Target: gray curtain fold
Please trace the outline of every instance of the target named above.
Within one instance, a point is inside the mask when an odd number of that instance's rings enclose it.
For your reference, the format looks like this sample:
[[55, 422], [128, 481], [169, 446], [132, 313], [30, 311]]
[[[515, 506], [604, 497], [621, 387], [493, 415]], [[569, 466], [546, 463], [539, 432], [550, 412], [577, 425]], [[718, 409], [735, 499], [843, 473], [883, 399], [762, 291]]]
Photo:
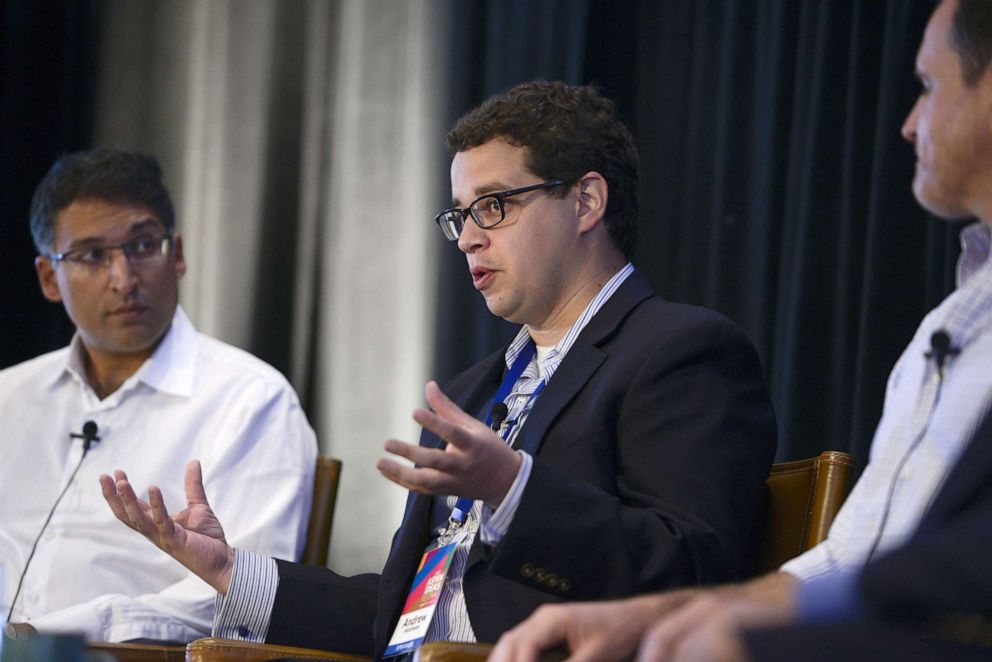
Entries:
[[387, 437], [416, 441], [418, 431], [409, 413], [420, 404], [430, 363], [434, 278], [431, 262], [436, 239], [429, 224], [440, 158], [433, 32], [441, 25], [434, 3], [349, 0], [136, 1], [107, 0], [95, 142], [138, 146], [160, 156], [175, 197], [190, 271], [182, 284], [181, 300], [200, 330], [252, 351], [287, 374], [301, 395], [324, 452], [344, 460], [331, 562], [342, 573], [379, 569], [402, 511], [405, 492], [379, 476], [373, 466]]

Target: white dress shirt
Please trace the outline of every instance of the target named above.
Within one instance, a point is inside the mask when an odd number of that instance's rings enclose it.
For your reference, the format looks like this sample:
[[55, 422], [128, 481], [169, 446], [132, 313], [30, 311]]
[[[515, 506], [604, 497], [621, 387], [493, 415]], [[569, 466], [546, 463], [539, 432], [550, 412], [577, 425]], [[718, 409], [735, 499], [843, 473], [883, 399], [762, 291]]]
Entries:
[[[186, 506], [183, 479], [186, 462], [200, 459], [206, 493], [230, 543], [284, 559], [296, 559], [302, 551], [310, 505], [317, 445], [294, 391], [278, 371], [245, 352], [198, 333], [181, 309], [177, 309], [169, 331], [151, 357], [116, 391], [101, 401], [84, 380], [78, 335], [68, 347], [0, 371], [0, 420], [3, 430], [0, 470], [0, 559], [7, 578], [0, 602], [7, 611], [33, 544], [49, 512], [82, 456], [82, 464], [39, 541], [10, 621], [31, 623], [40, 631], [82, 631], [91, 640], [121, 641], [136, 638], [188, 640], [209, 634], [215, 594], [211, 588], [141, 536], [116, 520], [102, 496], [97, 476], [122, 468], [138, 491], [153, 483], [162, 489], [166, 505], [173, 514]], [[69, 437], [91, 419], [98, 425], [99, 439], [83, 457], [81, 440]]]
[[[895, 365], [889, 377], [883, 411], [871, 445], [869, 463], [841, 509], [824, 542], [782, 566], [782, 570], [804, 580], [861, 567], [871, 558], [903, 543], [914, 530], [992, 402], [992, 262], [989, 258], [991, 227], [984, 223], [976, 223], [961, 232], [963, 251], [958, 264], [958, 288], [924, 318], [910, 344]], [[950, 337], [953, 354], [946, 358], [942, 376], [930, 354], [932, 334], [942, 329]]]

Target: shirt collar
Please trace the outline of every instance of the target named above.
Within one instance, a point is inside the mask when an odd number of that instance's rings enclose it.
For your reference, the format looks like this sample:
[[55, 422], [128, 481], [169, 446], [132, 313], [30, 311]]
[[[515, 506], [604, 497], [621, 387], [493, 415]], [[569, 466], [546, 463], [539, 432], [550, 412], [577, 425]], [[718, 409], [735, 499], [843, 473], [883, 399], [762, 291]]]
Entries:
[[180, 396], [192, 396], [194, 383], [196, 358], [198, 351], [198, 334], [182, 308], [177, 306], [173, 321], [162, 341], [151, 356], [133, 377], [156, 390]]
[[[135, 373], [125, 381], [117, 391], [122, 393], [132, 388], [135, 384], [142, 383], [158, 391], [180, 396], [192, 395], [195, 373], [195, 360], [198, 349], [198, 334], [181, 306], [177, 306], [171, 325], [157, 348]], [[65, 360], [52, 375], [51, 385], [55, 387], [62, 379], [72, 379], [81, 385], [86, 384], [82, 341], [77, 331], [70, 343]]]
[[992, 227], [985, 221], [966, 226], [960, 233], [962, 252], [957, 265], [958, 287], [939, 305], [926, 316], [917, 331], [916, 336], [927, 340], [932, 332], [942, 331], [951, 337], [955, 349], [960, 350], [987, 327], [992, 316], [992, 260], [989, 256], [992, 243]]
[[992, 224], [982, 221], [964, 227], [960, 234], [960, 239], [962, 251], [957, 264], [957, 286], [960, 287], [973, 277], [976, 273], [989, 264], [990, 248], [992, 244]]
[[[539, 367], [541, 375], [545, 381], [549, 380], [568, 351], [577, 339], [580, 333], [613, 294], [634, 270], [633, 265], [629, 262], [613, 275], [590, 302], [563, 337], [549, 353]], [[509, 368], [523, 349], [531, 340], [527, 327], [523, 326], [509, 346], [505, 355], [506, 366]]]
[[72, 338], [69, 345], [66, 349], [64, 356], [64, 361], [56, 364], [50, 376], [49, 387], [54, 388], [63, 380], [72, 379], [81, 385], [85, 385], [85, 371], [82, 356], [83, 349], [81, 340], [77, 331]]

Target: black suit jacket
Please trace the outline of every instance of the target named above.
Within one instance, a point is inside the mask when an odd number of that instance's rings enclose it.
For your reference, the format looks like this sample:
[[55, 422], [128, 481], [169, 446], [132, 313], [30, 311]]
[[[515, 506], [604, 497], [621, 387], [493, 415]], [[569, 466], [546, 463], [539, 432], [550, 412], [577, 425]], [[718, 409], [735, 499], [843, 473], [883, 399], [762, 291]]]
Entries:
[[[464, 580], [466, 603], [477, 639], [492, 642], [544, 602], [614, 597], [684, 585], [734, 580], [746, 572], [763, 506], [764, 486], [776, 445], [775, 421], [756, 354], [740, 329], [709, 310], [666, 302], [653, 294], [646, 280], [635, 271], [587, 325], [536, 402], [514, 445], [534, 454], [533, 470], [507, 535], [493, 549], [475, 539]], [[365, 653], [381, 654], [395, 625], [423, 550], [430, 540], [431, 497], [411, 493], [382, 574], [345, 578], [324, 569], [279, 562], [280, 583], [268, 636], [269, 642]], [[505, 367], [502, 349], [453, 379], [443, 390], [467, 412], [485, 412], [501, 380]], [[424, 431], [420, 444], [436, 448], [443, 442]]]
[[804, 625], [751, 632], [745, 635], [749, 652], [754, 660], [992, 660], [992, 414], [987, 415], [966, 448], [907, 543], [865, 566], [859, 581], [867, 612], [848, 622]]

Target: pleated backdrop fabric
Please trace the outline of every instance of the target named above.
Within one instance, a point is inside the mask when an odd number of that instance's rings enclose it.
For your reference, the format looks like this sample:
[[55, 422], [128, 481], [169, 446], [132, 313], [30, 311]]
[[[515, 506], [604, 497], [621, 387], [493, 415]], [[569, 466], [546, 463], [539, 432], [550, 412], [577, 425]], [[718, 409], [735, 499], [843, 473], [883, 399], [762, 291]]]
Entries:
[[0, 367], [62, 344], [71, 329], [57, 307], [39, 303], [25, 218], [32, 188], [57, 153], [107, 142], [140, 147], [160, 156], [175, 196], [190, 265], [181, 300], [202, 330], [246, 348], [282, 369], [298, 389], [324, 450], [345, 460], [330, 565], [347, 573], [381, 566], [404, 496], [371, 468], [385, 438], [416, 439], [409, 411], [421, 402], [424, 380], [449, 377], [508, 340], [514, 328], [492, 317], [470, 285], [463, 256], [442, 238], [430, 218], [450, 200], [443, 133], [458, 116], [493, 93], [534, 77], [597, 84], [617, 102], [639, 145], [642, 167], [640, 238], [635, 262], [664, 297], [715, 308], [741, 324], [759, 349], [781, 424], [778, 460], [800, 458], [827, 449], [849, 450], [863, 468], [889, 370], [924, 314], [952, 288], [958, 226], [932, 219], [914, 203], [910, 188], [914, 156], [898, 132], [919, 88], [912, 74], [916, 49], [933, 3], [929, 0], [491, 0], [486, 2], [370, 0], [189, 0], [38, 3], [10, 0], [3, 13], [3, 248]]

